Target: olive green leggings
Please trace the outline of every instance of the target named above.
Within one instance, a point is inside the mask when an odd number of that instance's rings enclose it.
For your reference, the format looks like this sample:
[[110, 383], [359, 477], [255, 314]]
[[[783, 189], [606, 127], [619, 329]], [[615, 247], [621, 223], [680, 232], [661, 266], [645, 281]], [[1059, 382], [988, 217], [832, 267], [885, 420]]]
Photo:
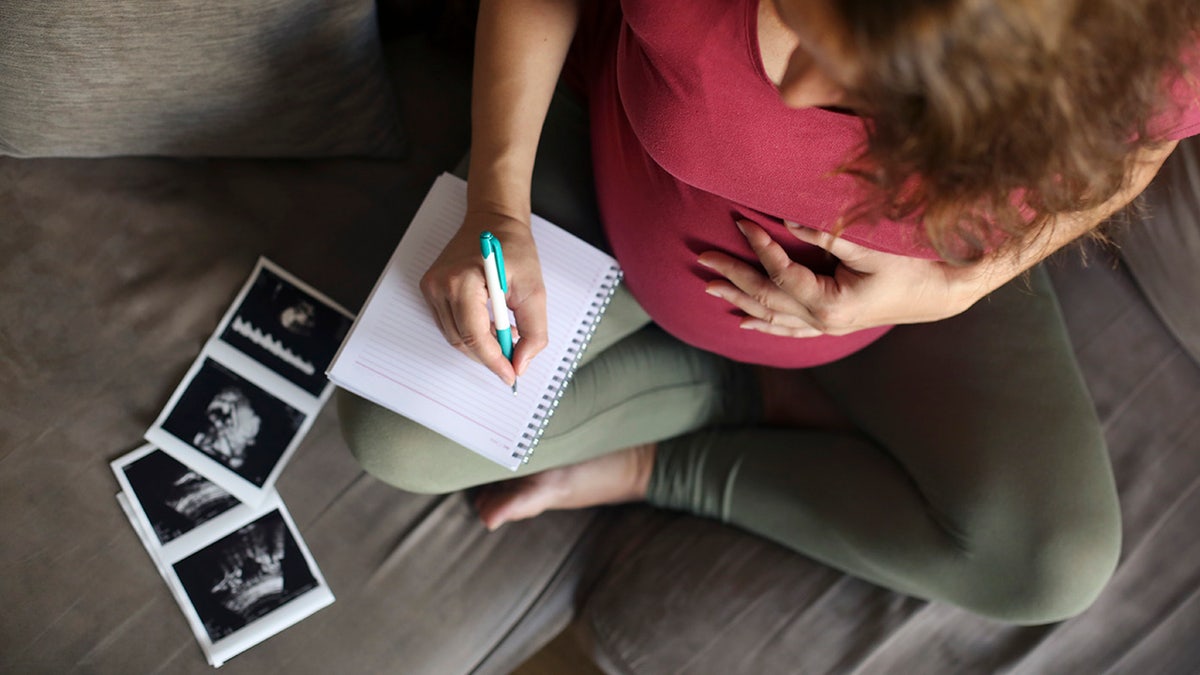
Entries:
[[[384, 480], [409, 491], [443, 493], [580, 461], [639, 443], [659, 442], [647, 501], [731, 523], [854, 575], [907, 594], [952, 603], [994, 618], [1020, 623], [1044, 623], [1072, 616], [1089, 605], [1112, 573], [1120, 547], [1120, 517], [1112, 474], [1098, 421], [1072, 355], [1055, 297], [1040, 269], [1027, 281], [1012, 282], [958, 317], [936, 323], [897, 327], [874, 345], [837, 363], [805, 371], [797, 377], [823, 393], [852, 425], [848, 428], [783, 428], [759, 423], [760, 395], [755, 370], [680, 343], [653, 325], [628, 294], [618, 293], [531, 461], [514, 474], [399, 416], [339, 390], [338, 404], [345, 437], [364, 468]], [[534, 208], [589, 239], [600, 242], [589, 190], [586, 153], [561, 152], [540, 158], [535, 177]], [[581, 132], [578, 112], [560, 100], [553, 109], [542, 146], [558, 147]]]

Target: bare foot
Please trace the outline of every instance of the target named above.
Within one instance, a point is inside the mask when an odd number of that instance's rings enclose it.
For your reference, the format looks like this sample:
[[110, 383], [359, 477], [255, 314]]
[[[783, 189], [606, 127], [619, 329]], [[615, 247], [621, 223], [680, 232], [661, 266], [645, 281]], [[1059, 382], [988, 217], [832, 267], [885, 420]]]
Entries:
[[491, 531], [507, 522], [530, 518], [548, 510], [582, 508], [597, 505], [644, 500], [656, 451], [654, 443], [632, 447], [577, 464], [553, 469], [511, 480], [484, 486], [475, 497], [474, 504], [485, 526]]

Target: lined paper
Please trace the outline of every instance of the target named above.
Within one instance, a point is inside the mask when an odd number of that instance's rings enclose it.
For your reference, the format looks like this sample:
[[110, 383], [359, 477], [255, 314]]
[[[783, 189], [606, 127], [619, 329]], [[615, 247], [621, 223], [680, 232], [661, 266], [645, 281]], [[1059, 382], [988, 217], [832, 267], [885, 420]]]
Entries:
[[445, 173], [439, 177], [419, 209], [327, 372], [333, 383], [418, 422], [468, 448], [513, 470], [520, 465], [522, 436], [539, 427], [547, 404], [555, 398], [565, 369], [576, 360], [576, 343], [587, 331], [618, 272], [615, 259], [536, 215], [532, 219], [532, 233], [537, 246], [547, 293], [548, 345], [531, 363], [520, 379], [518, 396], [494, 374], [450, 346], [436, 326], [433, 314], [419, 290], [419, 280], [460, 226], [466, 211], [466, 182]]

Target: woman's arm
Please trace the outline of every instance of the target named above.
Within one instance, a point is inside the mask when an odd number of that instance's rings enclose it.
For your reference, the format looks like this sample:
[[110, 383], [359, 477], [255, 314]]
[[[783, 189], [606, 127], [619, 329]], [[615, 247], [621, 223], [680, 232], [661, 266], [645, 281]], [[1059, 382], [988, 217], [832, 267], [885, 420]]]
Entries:
[[535, 153], [549, 104], [579, 20], [580, 0], [483, 0], [480, 6], [472, 91], [472, 141], [469, 177], [469, 211], [498, 214], [528, 223], [530, 215], [530, 185]]
[[[421, 287], [445, 337], [455, 347], [486, 366], [509, 384], [547, 343], [545, 293], [536, 250], [530, 231], [530, 191], [534, 157], [549, 104], [580, 17], [580, 0], [482, 0], [478, 20], [472, 94], [472, 142], [468, 184], [467, 214], [461, 228], [423, 277]], [[511, 364], [504, 358], [491, 330], [478, 236], [487, 229], [498, 237], [504, 248], [509, 290], [507, 300], [516, 317], [516, 328], [520, 335]]]
[[741, 327], [784, 336], [810, 337], [822, 334], [839, 335], [877, 326], [935, 321], [961, 313], [985, 296], [1070, 242], [1095, 228], [1143, 191], [1177, 143], [1173, 141], [1142, 152], [1127, 181], [1127, 187], [1097, 209], [1061, 216], [1019, 246], [965, 266], [882, 253], [809, 228], [788, 227], [792, 234], [803, 241], [821, 247], [840, 259], [833, 275], [819, 275], [790, 259], [782, 247], [759, 227], [745, 220], [739, 223], [762, 265], [762, 270], [723, 253], [711, 251], [700, 256], [700, 261], [726, 278], [709, 283], [709, 292], [731, 302], [747, 314]]

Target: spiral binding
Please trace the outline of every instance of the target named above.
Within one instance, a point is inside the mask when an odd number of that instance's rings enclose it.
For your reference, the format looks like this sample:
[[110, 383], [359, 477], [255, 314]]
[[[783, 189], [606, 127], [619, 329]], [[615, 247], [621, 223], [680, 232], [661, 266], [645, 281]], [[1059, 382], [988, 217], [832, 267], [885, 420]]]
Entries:
[[590, 309], [586, 314], [586, 325], [576, 332], [566, 355], [556, 369], [556, 375], [552, 378], [550, 391], [542, 395], [542, 402], [538, 404], [537, 411], [516, 445], [518, 451], [512, 454], [513, 459], [520, 459], [522, 463], [527, 463], [534, 449], [540, 440], [549, 421], [557, 407], [583, 355], [595, 332], [600, 320], [611, 301], [624, 274], [619, 268], [613, 267], [600, 286]]

